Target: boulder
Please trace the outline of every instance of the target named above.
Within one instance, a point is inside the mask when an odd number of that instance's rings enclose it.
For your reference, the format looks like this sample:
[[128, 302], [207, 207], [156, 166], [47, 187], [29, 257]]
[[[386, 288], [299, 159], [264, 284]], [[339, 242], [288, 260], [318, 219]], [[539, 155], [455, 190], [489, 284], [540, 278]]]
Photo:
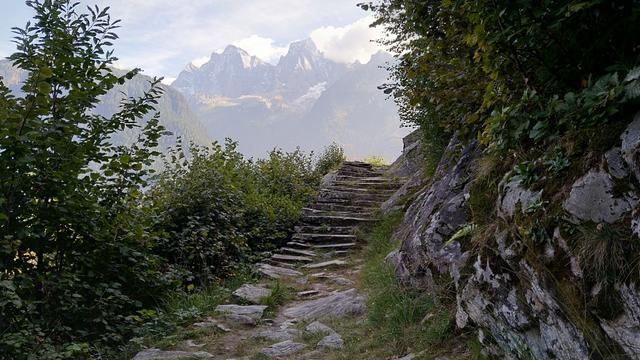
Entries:
[[305, 331], [312, 335], [321, 334], [332, 334], [336, 332], [333, 329], [318, 321], [314, 321], [305, 327]]
[[568, 198], [563, 205], [564, 209], [569, 213], [572, 221], [576, 223], [588, 221], [598, 223], [602, 222], [613, 223], [620, 219], [626, 214], [631, 212], [639, 202], [638, 196], [633, 192], [617, 195], [614, 194], [614, 183], [611, 176], [606, 172], [599, 170], [591, 170], [573, 184]]
[[252, 303], [260, 303], [262, 299], [269, 297], [271, 295], [272, 291], [268, 289], [261, 285], [244, 284], [239, 288], [235, 290], [232, 294], [236, 297]]
[[338, 350], [344, 348], [344, 341], [340, 335], [336, 333], [331, 334], [326, 336], [320, 340], [317, 344], [317, 348], [321, 349]]

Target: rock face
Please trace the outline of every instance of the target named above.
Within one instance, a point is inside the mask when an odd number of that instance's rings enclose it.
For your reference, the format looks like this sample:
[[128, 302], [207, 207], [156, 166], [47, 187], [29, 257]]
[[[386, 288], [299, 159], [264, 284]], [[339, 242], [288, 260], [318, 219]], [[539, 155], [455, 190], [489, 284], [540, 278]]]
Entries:
[[389, 168], [388, 175], [399, 177], [407, 179], [400, 188], [385, 201], [381, 206], [381, 213], [387, 214], [403, 205], [402, 203], [409, 194], [416, 190], [424, 184], [424, 156], [422, 148], [421, 130], [416, 130], [403, 139], [403, 149], [402, 154]]
[[[396, 235], [402, 242], [401, 249], [388, 255], [386, 260], [395, 267], [397, 277], [408, 286], [436, 292], [435, 274], [445, 274], [455, 281], [457, 307], [456, 322], [458, 327], [475, 327], [485, 350], [495, 358], [520, 359], [586, 359], [594, 357], [640, 359], [640, 293], [633, 277], [625, 282], [618, 280], [610, 287], [604, 301], [608, 304], [619, 301], [620, 305], [615, 312], [605, 313], [588, 308], [581, 310], [590, 325], [572, 314], [570, 300], [577, 295], [565, 296], [567, 289], [576, 290], [590, 305], [602, 294], [605, 284], [595, 281], [591, 262], [583, 259], [592, 250], [586, 241], [606, 241], [607, 246], [614, 246], [610, 242], [621, 241], [621, 234], [634, 234], [634, 241], [640, 241], [639, 193], [636, 185], [640, 177], [640, 112], [614, 146], [603, 154], [600, 162], [567, 181], [562, 191], [552, 197], [539, 190], [527, 189], [507, 174], [498, 187], [494, 213], [496, 220], [486, 235], [490, 251], [477, 251], [465, 239], [452, 239], [453, 234], [470, 223], [471, 170], [474, 159], [480, 153], [474, 143], [464, 146], [452, 139], [431, 183], [419, 193], [408, 208]], [[551, 230], [543, 229], [547, 235], [533, 244], [514, 234], [517, 220], [528, 215], [531, 205], [560, 208], [558, 217]], [[581, 236], [578, 229], [592, 229], [590, 240]], [[535, 246], [538, 256], [526, 256], [530, 246]], [[565, 227], [574, 229], [570, 239], [563, 235]], [[545, 266], [557, 272], [551, 278]], [[604, 262], [614, 261], [605, 257]], [[612, 232], [617, 235], [607, 238]]]

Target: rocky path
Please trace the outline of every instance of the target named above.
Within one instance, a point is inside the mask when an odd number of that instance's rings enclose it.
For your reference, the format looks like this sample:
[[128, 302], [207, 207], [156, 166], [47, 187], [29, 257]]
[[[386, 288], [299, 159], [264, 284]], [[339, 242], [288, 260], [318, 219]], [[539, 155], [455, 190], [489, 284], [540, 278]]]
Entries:
[[216, 316], [191, 325], [194, 330], [210, 329], [211, 336], [184, 340], [177, 351], [165, 351], [158, 349], [147, 349], [137, 354], [133, 360], [198, 358], [207, 359], [322, 359], [333, 358], [344, 346], [343, 336], [326, 325], [322, 321], [341, 317], [362, 315], [366, 311], [365, 297], [356, 290], [354, 286], [361, 262], [357, 250], [362, 244], [358, 234], [363, 225], [370, 225], [376, 221], [376, 210], [401, 185], [398, 181], [384, 177], [384, 169], [359, 162], [346, 162], [339, 170], [325, 177], [316, 201], [304, 209], [300, 224], [296, 228], [292, 240], [262, 263], [257, 264], [257, 271], [262, 275], [264, 282], [276, 280], [294, 291], [290, 299], [273, 311], [267, 312], [267, 306], [261, 305], [273, 292], [263, 283], [242, 285], [233, 294], [238, 303], [221, 305], [216, 308]]

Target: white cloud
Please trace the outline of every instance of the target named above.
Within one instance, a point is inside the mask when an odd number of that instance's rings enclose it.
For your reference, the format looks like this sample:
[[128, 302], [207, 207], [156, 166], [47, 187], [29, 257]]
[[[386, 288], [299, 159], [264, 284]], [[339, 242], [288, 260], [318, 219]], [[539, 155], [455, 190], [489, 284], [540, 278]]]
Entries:
[[198, 68], [205, 64], [205, 63], [209, 62], [210, 58], [209, 56], [202, 56], [204, 57], [199, 57], [192, 60], [191, 63], [193, 65]]
[[165, 77], [164, 79], [163, 77], [162, 83], [166, 85], [170, 85], [177, 79], [174, 77]]
[[254, 55], [263, 60], [274, 64], [279, 58], [287, 52], [287, 47], [280, 47], [274, 44], [274, 40], [270, 38], [262, 37], [255, 34], [234, 43], [233, 44], [246, 51], [250, 54]]
[[370, 56], [379, 51], [383, 50], [382, 46], [374, 41], [384, 37], [384, 33], [382, 29], [378, 28], [372, 28], [369, 26], [374, 20], [372, 16], [367, 16], [351, 24], [342, 27], [326, 26], [317, 29], [311, 32], [311, 37], [318, 47], [320, 51], [324, 53], [326, 57], [337, 62], [350, 63], [357, 60], [363, 63], [369, 62]]

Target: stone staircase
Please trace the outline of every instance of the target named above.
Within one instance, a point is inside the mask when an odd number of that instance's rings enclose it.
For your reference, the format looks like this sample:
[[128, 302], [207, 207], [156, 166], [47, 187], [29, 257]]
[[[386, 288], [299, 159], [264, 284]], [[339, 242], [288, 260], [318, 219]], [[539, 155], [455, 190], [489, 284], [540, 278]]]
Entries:
[[317, 198], [314, 202], [303, 209], [302, 218], [293, 235], [291, 241], [264, 261], [268, 264], [281, 267], [291, 268], [301, 265], [308, 268], [319, 268], [325, 265], [341, 264], [341, 261], [334, 258], [344, 256], [360, 245], [356, 230], [359, 225], [370, 224], [376, 221], [376, 213], [382, 203], [401, 186], [400, 182], [383, 176], [385, 169], [361, 162], [345, 162], [338, 171], [326, 176]]
[[400, 186], [403, 179], [390, 179], [384, 176], [385, 168], [372, 166], [362, 162], [347, 162], [338, 170], [325, 177], [316, 200], [305, 208], [291, 241], [260, 263], [256, 264], [256, 269], [264, 278], [277, 279], [298, 292], [296, 298], [280, 306], [276, 313], [265, 315], [267, 307], [263, 301], [273, 293], [265, 283], [245, 284], [233, 292], [233, 298], [240, 302], [223, 304], [216, 307], [215, 315], [193, 324], [190, 328], [197, 332], [212, 329], [218, 336], [189, 339], [184, 342], [179, 350], [146, 349], [135, 355], [134, 360], [170, 359], [242, 359], [265, 358], [303, 360], [325, 360], [330, 352], [338, 352], [345, 347], [345, 342], [340, 334], [319, 320], [363, 315], [366, 311], [365, 299], [354, 286], [363, 259], [357, 257], [357, 252], [347, 261], [340, 259], [361, 245], [357, 229], [359, 225], [369, 225], [375, 221], [381, 204]]

